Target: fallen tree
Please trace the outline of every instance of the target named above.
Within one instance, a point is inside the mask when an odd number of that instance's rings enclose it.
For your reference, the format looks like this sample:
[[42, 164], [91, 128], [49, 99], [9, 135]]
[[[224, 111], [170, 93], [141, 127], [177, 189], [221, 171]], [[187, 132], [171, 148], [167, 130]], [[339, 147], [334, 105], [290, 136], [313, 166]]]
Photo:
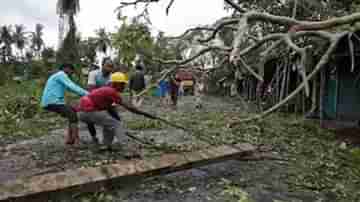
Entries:
[[[287, 96], [265, 111], [252, 117], [241, 120], [234, 121], [229, 125], [235, 125], [239, 123], [263, 118], [282, 107], [304, 90], [307, 97], [311, 96], [311, 90], [309, 82], [328, 64], [332, 54], [336, 49], [340, 39], [350, 33], [347, 29], [352, 28], [360, 19], [360, 13], [347, 14], [340, 17], [331, 17], [331, 12], [329, 15], [319, 14], [318, 19], [313, 16], [299, 20], [296, 18], [297, 10], [301, 6], [297, 0], [292, 1], [292, 9], [288, 16], [281, 16], [259, 11], [246, 9], [243, 2], [236, 2], [232, 0], [224, 0], [227, 6], [234, 11], [232, 15], [219, 20], [211, 27], [207, 26], [191, 28], [185, 31], [181, 36], [172, 38], [181, 38], [186, 36], [193, 31], [201, 31], [205, 33], [205, 37], [196, 41], [206, 46], [210, 46], [203, 49], [191, 57], [180, 61], [171, 61], [164, 59], [157, 60], [161, 63], [174, 65], [174, 67], [164, 72], [160, 77], [158, 82], [171, 74], [179, 67], [195, 60], [202, 55], [212, 51], [217, 51], [221, 50], [229, 58], [228, 62], [242, 68], [260, 82], [263, 82], [263, 77], [257, 68], [247, 64], [246, 58], [253, 54], [257, 55], [261, 60], [265, 60], [272, 54], [283, 51], [293, 52], [300, 56], [300, 64], [297, 71], [302, 80], [295, 89], [287, 93]], [[211, 41], [219, 37], [219, 32], [226, 28], [230, 28], [234, 36], [231, 47], [221, 46], [211, 47]], [[309, 49], [316, 49], [322, 48], [321, 56], [309, 72], [307, 62], [309, 55]], [[150, 3], [158, 2], [161, 0], [138, 0], [130, 2], [121, 2], [123, 8], [130, 5], [136, 5], [144, 2], [146, 7]], [[354, 68], [354, 58], [353, 54], [354, 50], [351, 40], [349, 40], [350, 51], [352, 54], [352, 71]], [[327, 45], [324, 47], [319, 47], [309, 39], [314, 39]], [[252, 35], [254, 29], [260, 30], [262, 37]], [[175, 1], [171, 1], [166, 11], [167, 13]], [[266, 26], [271, 27], [272, 31], [266, 31]], [[144, 95], [148, 89], [138, 95], [139, 96]], [[286, 1], [278, 4], [284, 4], [289, 3]], [[150, 87], [156, 86], [156, 83]]]

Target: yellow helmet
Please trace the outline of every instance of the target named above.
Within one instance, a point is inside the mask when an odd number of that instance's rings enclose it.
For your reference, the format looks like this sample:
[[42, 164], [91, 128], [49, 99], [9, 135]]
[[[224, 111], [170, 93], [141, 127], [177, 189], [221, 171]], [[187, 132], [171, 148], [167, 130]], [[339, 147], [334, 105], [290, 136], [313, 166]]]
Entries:
[[128, 78], [125, 74], [120, 72], [117, 72], [112, 74], [110, 80], [111, 78], [111, 82], [124, 83], [128, 84], [126, 83], [128, 83]]

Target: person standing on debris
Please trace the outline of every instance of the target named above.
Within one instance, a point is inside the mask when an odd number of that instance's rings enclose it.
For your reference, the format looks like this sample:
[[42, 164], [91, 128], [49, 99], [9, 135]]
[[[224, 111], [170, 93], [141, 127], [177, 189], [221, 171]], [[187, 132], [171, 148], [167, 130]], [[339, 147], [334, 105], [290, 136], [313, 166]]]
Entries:
[[143, 115], [149, 118], [155, 118], [149, 114], [140, 111], [136, 108], [131, 105], [125, 103], [121, 98], [119, 93], [123, 92], [128, 82], [126, 75], [120, 72], [112, 73], [109, 86], [105, 86], [91, 91], [89, 95], [85, 96], [80, 99], [80, 103], [78, 107], [79, 113], [79, 119], [83, 122], [90, 124], [94, 124], [103, 127], [103, 136], [104, 140], [103, 142], [105, 146], [104, 150], [110, 150], [113, 148], [111, 146], [115, 135], [120, 138], [125, 135], [125, 131], [123, 127], [119, 114], [115, 117], [111, 115], [106, 111], [113, 109], [118, 105], [122, 106], [126, 109], [136, 114]]
[[178, 93], [180, 97], [184, 96], [185, 95], [184, 88], [184, 83], [185, 82], [181, 81], [179, 87], [179, 93]]
[[167, 104], [168, 106], [168, 99], [169, 85], [169, 81], [166, 79], [164, 79], [159, 82], [159, 92], [162, 105], [166, 106]]
[[65, 104], [64, 98], [66, 89], [80, 96], [84, 96], [89, 93], [71, 81], [69, 77], [74, 71], [74, 66], [71, 64], [64, 64], [60, 66], [60, 71], [51, 75], [47, 81], [42, 95], [41, 102], [41, 107], [48, 111], [55, 112], [68, 119], [69, 123], [67, 132], [65, 135], [65, 143], [69, 145], [78, 144], [79, 142], [79, 137], [78, 118], [75, 110], [70, 106]]
[[176, 74], [175, 77], [171, 77], [170, 80], [170, 97], [172, 102], [172, 106], [175, 110], [176, 109], [178, 97], [180, 82], [180, 80]]
[[88, 84], [88, 90], [90, 91], [97, 88], [107, 85], [109, 81], [111, 73], [114, 71], [114, 67], [113, 64], [110, 59], [104, 59], [101, 69], [96, 69], [94, 70], [89, 72], [87, 86]]
[[195, 103], [195, 107], [198, 109], [202, 108], [202, 99], [204, 92], [205, 85], [204, 84], [204, 79], [205, 81], [204, 77], [202, 77], [196, 81], [194, 88]]
[[130, 91], [130, 95], [132, 104], [136, 107], [139, 107], [142, 103], [144, 98], [136, 96], [136, 94], [140, 93], [141, 91], [145, 89], [145, 79], [143, 71], [144, 67], [140, 65], [136, 65], [135, 69], [136, 69], [135, 73], [130, 77], [129, 87]]

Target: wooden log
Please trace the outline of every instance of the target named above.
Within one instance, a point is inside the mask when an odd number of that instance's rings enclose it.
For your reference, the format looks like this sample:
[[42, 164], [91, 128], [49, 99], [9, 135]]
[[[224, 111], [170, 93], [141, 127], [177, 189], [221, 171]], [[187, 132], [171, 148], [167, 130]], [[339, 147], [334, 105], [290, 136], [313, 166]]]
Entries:
[[79, 193], [90, 192], [98, 190], [107, 185], [127, 183], [130, 181], [138, 181], [144, 178], [198, 167], [228, 160], [251, 156], [257, 149], [249, 144], [245, 143], [231, 146], [222, 146], [209, 148], [204, 150], [178, 154], [165, 154], [157, 158], [136, 160], [120, 161], [118, 163], [106, 165], [99, 167], [82, 168], [56, 173], [48, 174], [6, 182], [0, 185], [0, 201], [47, 201], [61, 194], [74, 192]]

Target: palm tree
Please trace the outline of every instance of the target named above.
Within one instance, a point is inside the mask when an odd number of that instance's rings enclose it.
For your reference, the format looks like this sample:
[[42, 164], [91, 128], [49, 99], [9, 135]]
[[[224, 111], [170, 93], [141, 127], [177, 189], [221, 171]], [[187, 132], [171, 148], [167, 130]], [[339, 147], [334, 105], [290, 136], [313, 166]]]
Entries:
[[43, 35], [43, 25], [39, 24], [36, 24], [35, 30], [36, 31], [32, 33], [31, 43], [31, 47], [37, 54], [38, 58], [40, 58], [40, 54], [42, 49], [44, 45], [44, 42], [42, 37]]
[[50, 64], [48, 63], [53, 62], [53, 59], [55, 59], [56, 54], [55, 50], [51, 47], [46, 47], [42, 50], [41, 54], [42, 60], [43, 60], [45, 64]]
[[3, 45], [2, 49], [3, 63], [6, 63], [8, 58], [12, 56], [12, 48], [11, 46], [13, 42], [12, 29], [12, 28], [13, 27], [4, 25], [0, 29], [0, 40], [2, 41]]
[[81, 58], [85, 59], [86, 62], [90, 63], [94, 63], [96, 58], [96, 38], [90, 37], [88, 39], [80, 41], [79, 45], [79, 49]]
[[27, 40], [25, 29], [26, 28], [22, 25], [15, 25], [15, 30], [13, 35], [13, 39], [15, 44], [17, 48], [20, 52], [20, 57], [24, 57], [24, 50]]
[[96, 39], [96, 46], [97, 50], [105, 54], [106, 57], [107, 55], [108, 49], [109, 49], [111, 45], [111, 41], [109, 36], [106, 32], [104, 28], [100, 28], [100, 29], [96, 31], [97, 38]]
[[59, 45], [60, 47], [63, 40], [65, 35], [66, 35], [65, 30], [65, 19], [68, 21], [66, 23], [69, 29], [66, 29], [66, 30], [70, 30], [71, 26], [75, 26], [74, 20], [73, 17], [79, 12], [80, 8], [79, 0], [58, 0], [57, 3], [57, 12], [59, 16]]

